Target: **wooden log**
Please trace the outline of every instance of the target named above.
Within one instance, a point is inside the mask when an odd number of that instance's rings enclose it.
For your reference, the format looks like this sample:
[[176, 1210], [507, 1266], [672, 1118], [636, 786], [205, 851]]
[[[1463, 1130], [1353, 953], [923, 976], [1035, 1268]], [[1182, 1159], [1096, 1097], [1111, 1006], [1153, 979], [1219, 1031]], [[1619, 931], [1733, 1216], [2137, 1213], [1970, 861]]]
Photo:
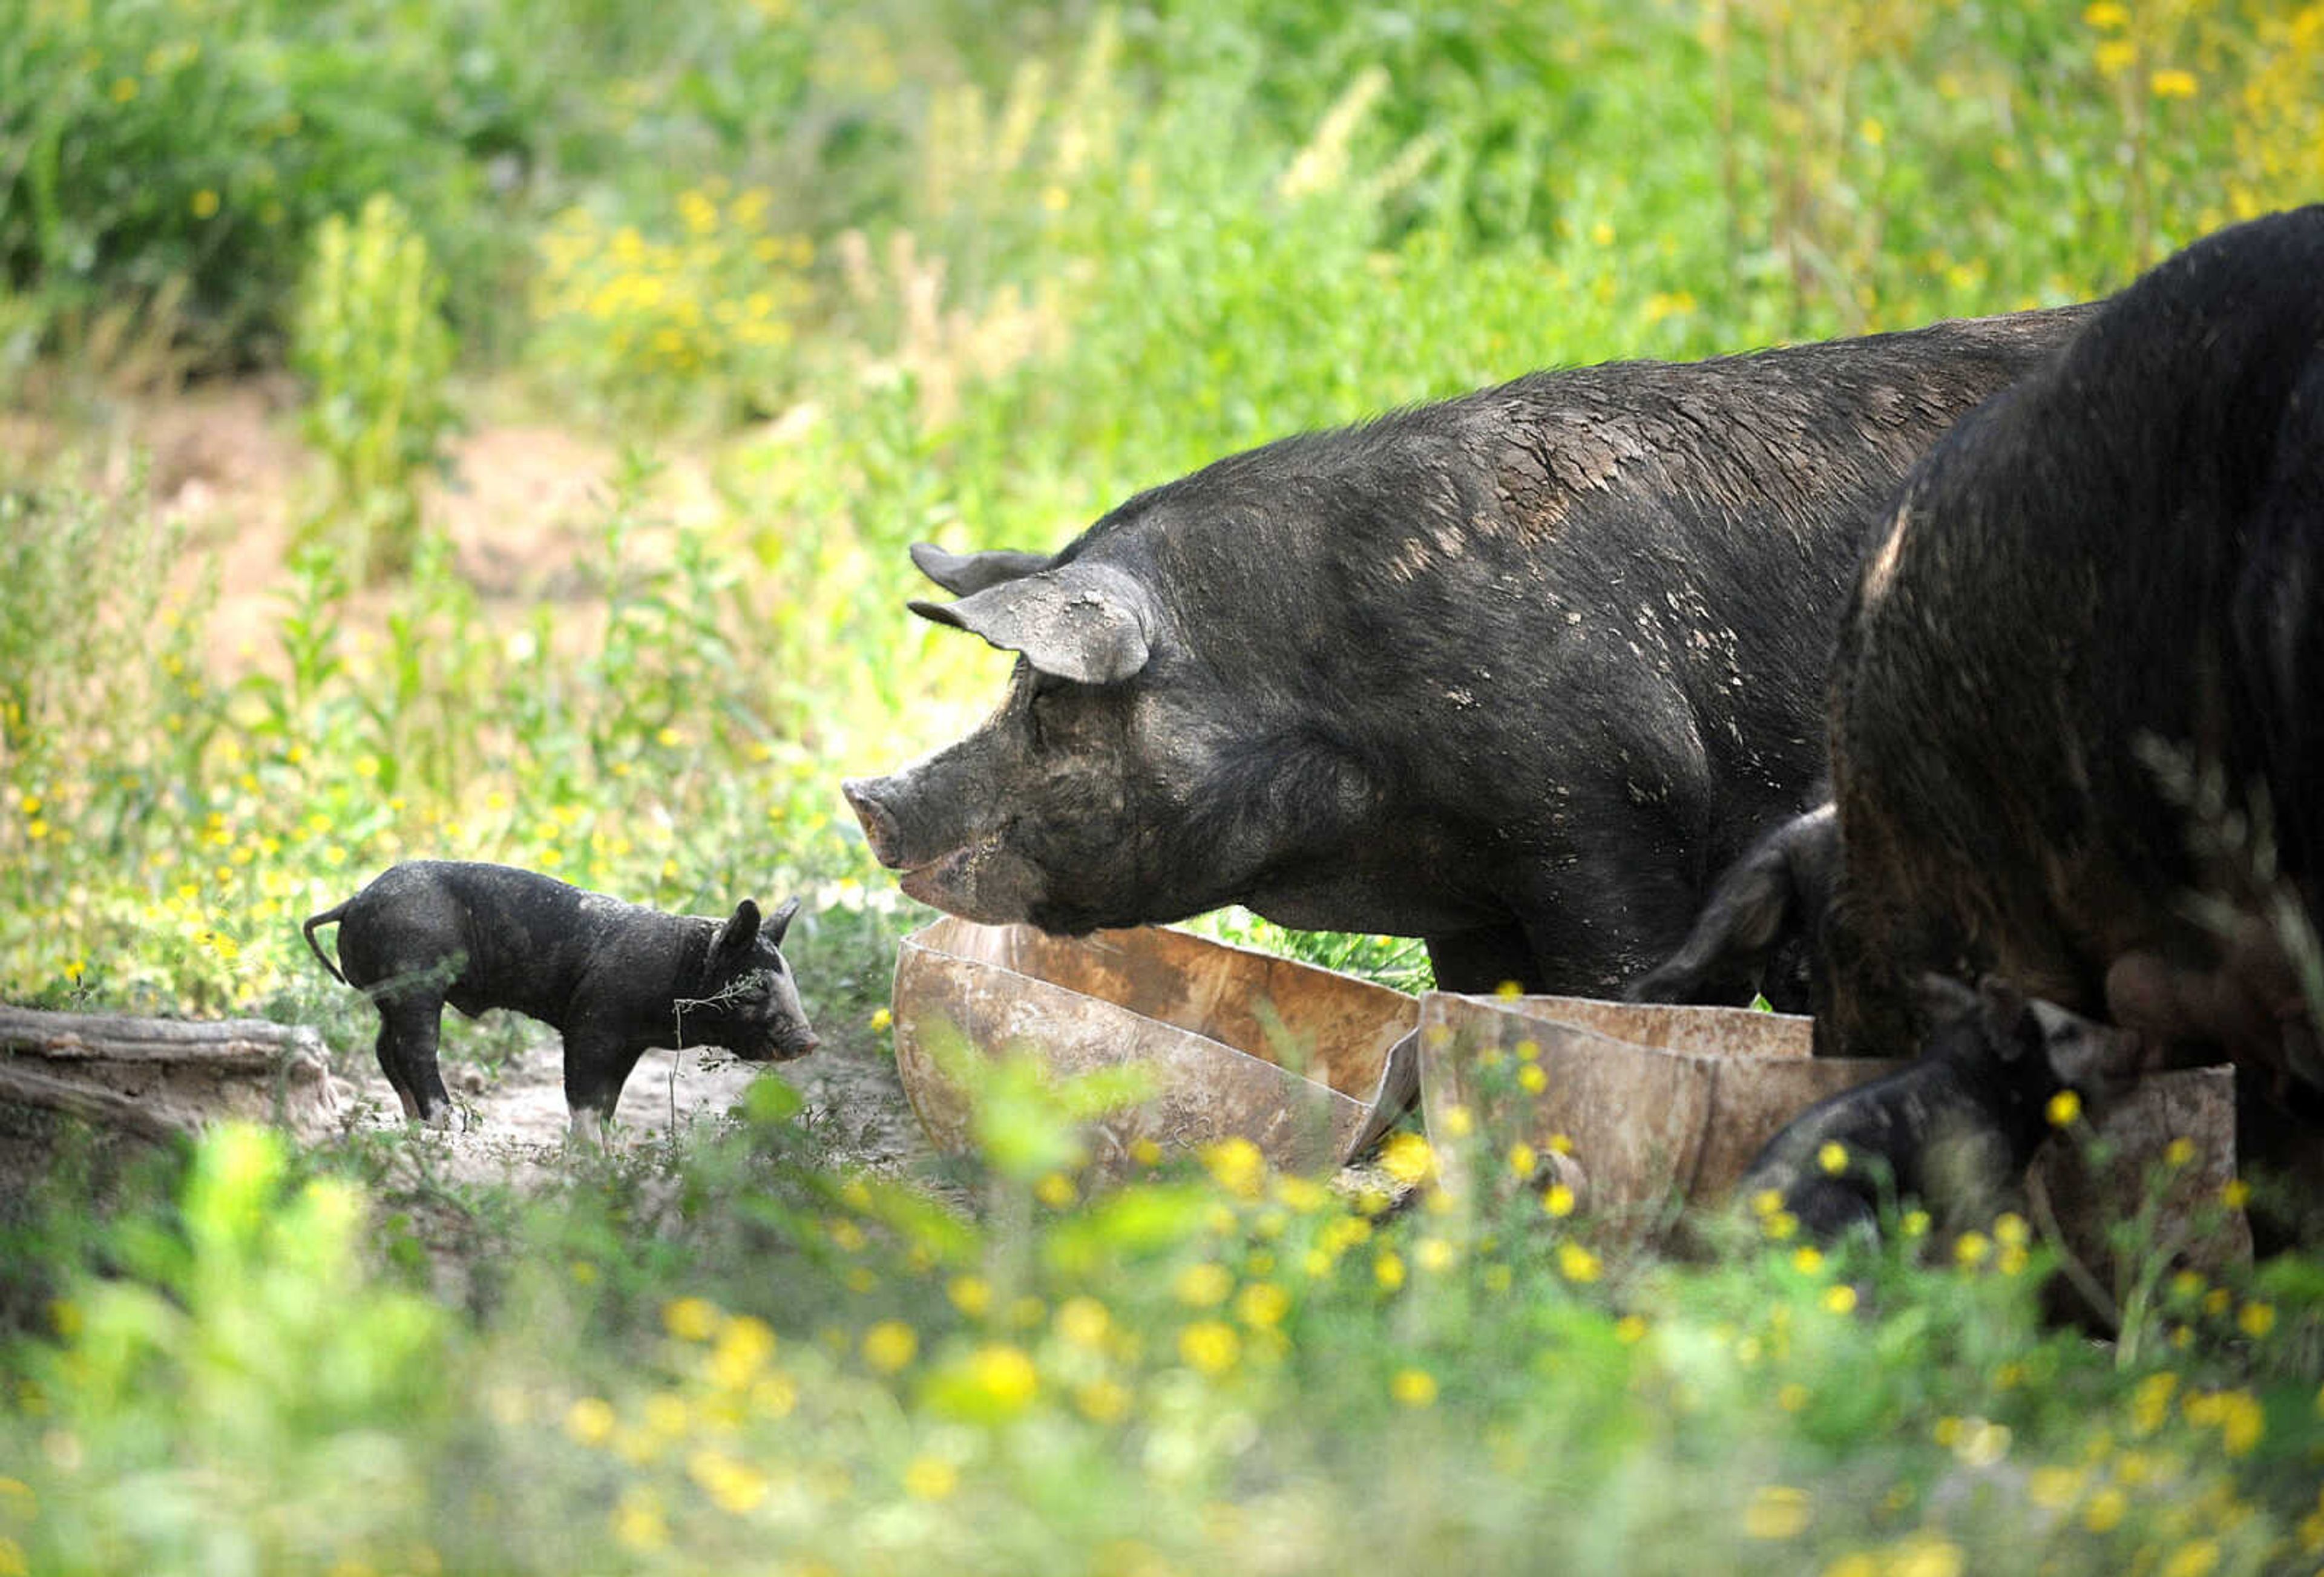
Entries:
[[28, 1055], [60, 1061], [200, 1062], [221, 1068], [268, 1070], [282, 1058], [307, 1052], [320, 1057], [322, 1043], [312, 1028], [263, 1020], [196, 1020], [46, 1011], [0, 1004], [0, 1055]]
[[160, 1141], [185, 1134], [189, 1127], [170, 1115], [158, 1114], [130, 1098], [106, 1090], [35, 1072], [10, 1061], [0, 1061], [0, 1104], [13, 1104], [57, 1112], [92, 1123], [123, 1130], [141, 1139]]
[[210, 1121], [228, 1119], [280, 1122], [306, 1137], [317, 1137], [336, 1123], [337, 1111], [322, 1042], [313, 1028], [260, 1020], [199, 1020], [48, 1011], [0, 1004], [0, 1104], [54, 1113], [148, 1137], [193, 1130]]

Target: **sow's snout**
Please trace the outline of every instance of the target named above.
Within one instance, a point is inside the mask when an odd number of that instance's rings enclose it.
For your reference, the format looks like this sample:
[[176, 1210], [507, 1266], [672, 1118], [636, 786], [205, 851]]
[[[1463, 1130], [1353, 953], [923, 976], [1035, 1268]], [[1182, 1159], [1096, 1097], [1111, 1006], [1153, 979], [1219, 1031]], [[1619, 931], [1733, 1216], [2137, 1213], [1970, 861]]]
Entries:
[[844, 798], [864, 832], [870, 850], [877, 861], [886, 869], [905, 869], [906, 862], [901, 856], [901, 838], [896, 816], [887, 802], [893, 791], [893, 779], [847, 779], [841, 785]]
[[1005, 924], [1029, 919], [1043, 885], [1022, 856], [1002, 849], [997, 831], [964, 825], [948, 795], [935, 792], [908, 768], [885, 779], [844, 780], [842, 790], [864, 831], [872, 854], [884, 867], [900, 872], [899, 886], [907, 896], [955, 915], [986, 924]]

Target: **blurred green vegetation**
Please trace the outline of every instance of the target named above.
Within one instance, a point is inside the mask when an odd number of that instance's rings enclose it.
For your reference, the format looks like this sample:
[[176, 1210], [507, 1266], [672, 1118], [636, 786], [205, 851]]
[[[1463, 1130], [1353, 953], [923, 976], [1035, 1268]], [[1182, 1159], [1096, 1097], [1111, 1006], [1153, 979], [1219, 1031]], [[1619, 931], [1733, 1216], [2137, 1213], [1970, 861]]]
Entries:
[[[1695, 355], [2092, 296], [2217, 224], [2324, 194], [2324, 5], [2108, 0], [2060, 7], [1706, 0], [1414, 6], [471, 0], [0, 0], [0, 997], [42, 1003], [259, 1013], [321, 1025], [348, 1074], [370, 1082], [368, 1009], [314, 970], [295, 926], [406, 853], [503, 859], [673, 908], [806, 893], [789, 949], [825, 1038], [871, 1045], [897, 937], [917, 919], [868, 859], [835, 784], [942, 741], [991, 699], [1002, 659], [905, 616], [907, 542], [1050, 547], [1122, 496], [1241, 447], [1563, 363]], [[1444, 1563], [1496, 1569], [2249, 1572], [2315, 1562], [2324, 1287], [2297, 1259], [2227, 1287], [2167, 1280], [2153, 1342], [2104, 1350], [2036, 1318], [2037, 1251], [1926, 1266], [1922, 1246], [1812, 1261], [1785, 1243], [1693, 1268], [1635, 1256], [1526, 1196], [1388, 1215], [1229, 1155], [1088, 1201], [1068, 1167], [1026, 1177], [988, 1157], [974, 1218], [829, 1167], [771, 1078], [738, 1133], [700, 1153], [583, 1160], [554, 1200], [410, 1185], [400, 1135], [290, 1157], [248, 1136], [219, 1138], [98, 1231], [59, 1196], [10, 1221], [8, 1310], [54, 1304], [0, 1352], [0, 1577], [14, 1570], [925, 1569], [1144, 1571]], [[118, 453], [121, 413], [288, 369], [319, 466], [266, 611], [212, 628], [233, 531], [190, 530]], [[458, 433], [515, 415], [622, 456], [553, 597], [518, 601], [482, 585], [428, 505]], [[1425, 969], [1402, 943], [1296, 935], [1231, 915], [1212, 928], [1413, 985]], [[1007, 1085], [1001, 1131], [1043, 1136], [1038, 1093]], [[475, 1282], [448, 1310], [429, 1280], [448, 1254]]]

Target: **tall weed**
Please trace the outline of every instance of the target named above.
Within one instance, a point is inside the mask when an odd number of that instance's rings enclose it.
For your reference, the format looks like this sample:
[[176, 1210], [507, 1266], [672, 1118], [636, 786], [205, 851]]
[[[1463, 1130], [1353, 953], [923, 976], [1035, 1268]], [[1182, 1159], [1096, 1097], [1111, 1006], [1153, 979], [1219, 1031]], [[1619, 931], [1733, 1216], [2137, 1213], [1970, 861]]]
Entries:
[[336, 214], [323, 220], [302, 285], [291, 362], [312, 387], [302, 426], [329, 468], [330, 489], [315, 529], [337, 541], [354, 564], [358, 585], [401, 575], [412, 567], [421, 532], [419, 480], [442, 465], [442, 447], [456, 419], [446, 388], [456, 347], [440, 309], [444, 287], [423, 239], [395, 199], [381, 192], [368, 198], [354, 222]]

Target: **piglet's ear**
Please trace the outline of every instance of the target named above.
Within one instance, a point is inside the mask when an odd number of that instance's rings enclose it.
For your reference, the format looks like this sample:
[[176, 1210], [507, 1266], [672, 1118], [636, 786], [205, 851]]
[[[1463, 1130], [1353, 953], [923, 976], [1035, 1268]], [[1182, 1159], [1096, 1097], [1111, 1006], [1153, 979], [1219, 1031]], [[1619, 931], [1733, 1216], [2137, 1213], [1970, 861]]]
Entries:
[[954, 595], [965, 596], [1043, 569], [1049, 564], [1052, 556], [1027, 551], [998, 549], [962, 554], [950, 553], [929, 542], [913, 544], [908, 551], [914, 564], [927, 578]]
[[771, 945], [779, 947], [783, 940], [789, 924], [800, 908], [800, 899], [795, 896], [781, 903], [764, 922], [761, 931]]
[[1157, 622], [1150, 597], [1142, 585], [1118, 568], [1077, 563], [999, 584], [950, 604], [914, 601], [910, 610], [936, 622], [971, 632], [999, 649], [1020, 652], [1038, 671], [1077, 682], [1099, 685], [1117, 683], [1139, 673], [1148, 660], [1151, 634]]
[[754, 900], [745, 899], [739, 903], [733, 916], [719, 927], [713, 939], [711, 953], [714, 964], [737, 962], [749, 956], [761, 928], [761, 915]]

